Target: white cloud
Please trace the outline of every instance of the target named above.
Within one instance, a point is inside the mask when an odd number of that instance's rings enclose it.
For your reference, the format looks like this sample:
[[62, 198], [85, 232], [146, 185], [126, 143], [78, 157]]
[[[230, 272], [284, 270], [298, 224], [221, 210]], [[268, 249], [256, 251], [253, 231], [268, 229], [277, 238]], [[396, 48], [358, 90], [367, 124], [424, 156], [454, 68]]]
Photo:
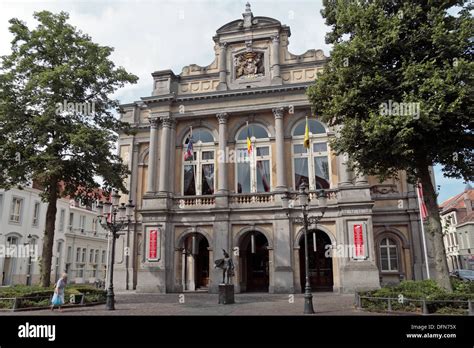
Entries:
[[[91, 36], [95, 42], [116, 48], [111, 59], [118, 65], [139, 76], [140, 80], [137, 85], [125, 87], [116, 94], [124, 104], [150, 94], [152, 80], [150, 74], [157, 70], [171, 69], [179, 75], [183, 66], [191, 64], [208, 65], [214, 60], [214, 54], [212, 38], [219, 27], [233, 20], [241, 18], [247, 1], [223, 0], [123, 1], [75, 0], [77, 1], [0, 1], [0, 37], [8, 39], [0, 41], [0, 55], [9, 54], [11, 36], [8, 30], [8, 20], [13, 17], [25, 20], [31, 27], [35, 24], [32, 16], [35, 11], [46, 10], [57, 12], [62, 10], [69, 13], [71, 23]], [[311, 48], [322, 49], [329, 55], [329, 48], [324, 42], [324, 36], [327, 31], [320, 13], [321, 3], [313, 0], [292, 1], [288, 0], [253, 0], [251, 4], [254, 15], [272, 17], [291, 27], [292, 32], [289, 49], [293, 53], [302, 53]]]

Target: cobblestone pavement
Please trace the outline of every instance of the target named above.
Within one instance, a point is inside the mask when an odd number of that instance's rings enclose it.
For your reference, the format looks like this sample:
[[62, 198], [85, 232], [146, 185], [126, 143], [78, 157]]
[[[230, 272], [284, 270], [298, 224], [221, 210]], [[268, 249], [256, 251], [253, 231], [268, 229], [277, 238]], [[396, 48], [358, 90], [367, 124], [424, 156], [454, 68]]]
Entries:
[[[218, 305], [218, 294], [198, 293], [168, 294], [152, 294], [118, 293], [116, 297], [116, 311], [107, 311], [103, 305], [85, 307], [65, 308], [62, 312], [46, 310], [1, 313], [1, 315], [118, 315], [252, 315], [302, 315], [304, 306], [304, 299], [303, 294], [290, 295], [286, 294], [270, 294], [248, 293], [235, 295], [236, 304], [224, 305]], [[346, 294], [322, 293], [313, 293], [313, 303], [317, 315], [375, 315], [363, 311], [359, 311], [354, 308], [354, 295]], [[290, 296], [294, 296], [292, 302]]]

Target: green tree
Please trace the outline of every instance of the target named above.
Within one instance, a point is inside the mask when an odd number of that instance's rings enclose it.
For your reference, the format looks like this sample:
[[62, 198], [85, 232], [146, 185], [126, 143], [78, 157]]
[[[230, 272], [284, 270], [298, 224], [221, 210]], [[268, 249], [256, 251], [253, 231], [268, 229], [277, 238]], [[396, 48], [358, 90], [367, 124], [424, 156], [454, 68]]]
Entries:
[[[0, 187], [7, 189], [16, 186], [20, 187], [32, 181], [42, 188], [42, 199], [48, 203], [42, 252], [41, 285], [49, 287], [58, 197], [68, 196], [87, 203], [98, 197], [97, 189], [101, 188], [108, 192], [113, 187], [126, 192], [123, 182], [128, 170], [117, 155], [113, 153], [118, 131], [128, 131], [127, 126], [114, 116], [119, 101], [108, 98], [114, 91], [128, 83], [135, 83], [139, 79], [121, 67], [117, 68], [109, 57], [114, 49], [93, 43], [89, 36], [67, 23], [69, 17], [67, 13], [54, 14], [47, 11], [34, 13], [34, 18], [40, 23], [32, 31], [21, 21], [15, 18], [10, 20], [10, 31], [13, 35], [10, 55], [1, 57], [0, 77]], [[97, 183], [97, 178], [102, 178], [102, 184]]]
[[473, 51], [473, 29], [472, 6], [462, 0], [429, 1], [377, 0], [372, 1], [324, 0], [324, 8], [321, 12], [331, 29], [325, 41], [333, 45], [330, 61], [309, 90], [308, 94], [315, 111], [324, 121], [340, 130], [340, 136], [332, 141], [333, 148], [338, 154], [347, 153], [352, 159], [351, 167], [357, 171], [384, 179], [388, 177], [397, 177], [398, 171], [406, 171], [411, 182], [421, 182], [429, 215], [426, 232], [434, 247], [437, 281], [444, 288], [451, 290], [435, 189], [430, 178], [429, 167], [437, 164], [441, 165], [446, 176], [473, 180], [473, 104], [473, 78], [474, 74]]

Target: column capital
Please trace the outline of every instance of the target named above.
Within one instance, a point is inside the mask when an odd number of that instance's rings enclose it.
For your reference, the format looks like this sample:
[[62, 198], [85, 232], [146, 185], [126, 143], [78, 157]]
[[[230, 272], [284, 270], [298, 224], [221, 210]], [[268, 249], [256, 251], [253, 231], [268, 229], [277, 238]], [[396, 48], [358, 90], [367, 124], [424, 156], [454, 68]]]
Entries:
[[228, 43], [226, 42], [219, 42], [219, 47], [222, 49], [226, 49], [228, 45]]
[[279, 43], [280, 35], [278, 34], [271, 37], [273, 43]]
[[272, 111], [274, 115], [275, 119], [282, 119], [284, 115], [284, 111], [285, 111], [283, 107], [275, 107], [277, 108], [273, 108]]
[[221, 112], [223, 113], [217, 113], [216, 116], [219, 122], [219, 124], [226, 124], [227, 122], [228, 116], [229, 118], [229, 113], [225, 112]]
[[160, 119], [161, 123], [163, 128], [171, 128], [174, 120], [169, 116], [161, 116]]
[[150, 116], [149, 115], [148, 120], [150, 124], [150, 127], [153, 129], [157, 129], [159, 127], [160, 119], [156, 116]]
[[175, 118], [170, 118], [170, 122], [171, 124], [170, 128], [173, 130], [177, 130], [176, 129], [177, 122]]

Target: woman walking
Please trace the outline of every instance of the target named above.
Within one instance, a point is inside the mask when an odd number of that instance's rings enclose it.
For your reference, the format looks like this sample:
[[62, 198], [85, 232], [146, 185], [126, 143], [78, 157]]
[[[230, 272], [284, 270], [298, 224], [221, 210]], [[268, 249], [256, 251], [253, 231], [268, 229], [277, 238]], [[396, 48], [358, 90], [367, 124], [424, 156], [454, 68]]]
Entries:
[[52, 300], [51, 310], [53, 311], [56, 305], [57, 306], [58, 306], [60, 312], [62, 311], [61, 307], [64, 303], [65, 302], [64, 298], [65, 288], [67, 284], [67, 274], [63, 273], [61, 277], [58, 281], [55, 287], [54, 294]]

